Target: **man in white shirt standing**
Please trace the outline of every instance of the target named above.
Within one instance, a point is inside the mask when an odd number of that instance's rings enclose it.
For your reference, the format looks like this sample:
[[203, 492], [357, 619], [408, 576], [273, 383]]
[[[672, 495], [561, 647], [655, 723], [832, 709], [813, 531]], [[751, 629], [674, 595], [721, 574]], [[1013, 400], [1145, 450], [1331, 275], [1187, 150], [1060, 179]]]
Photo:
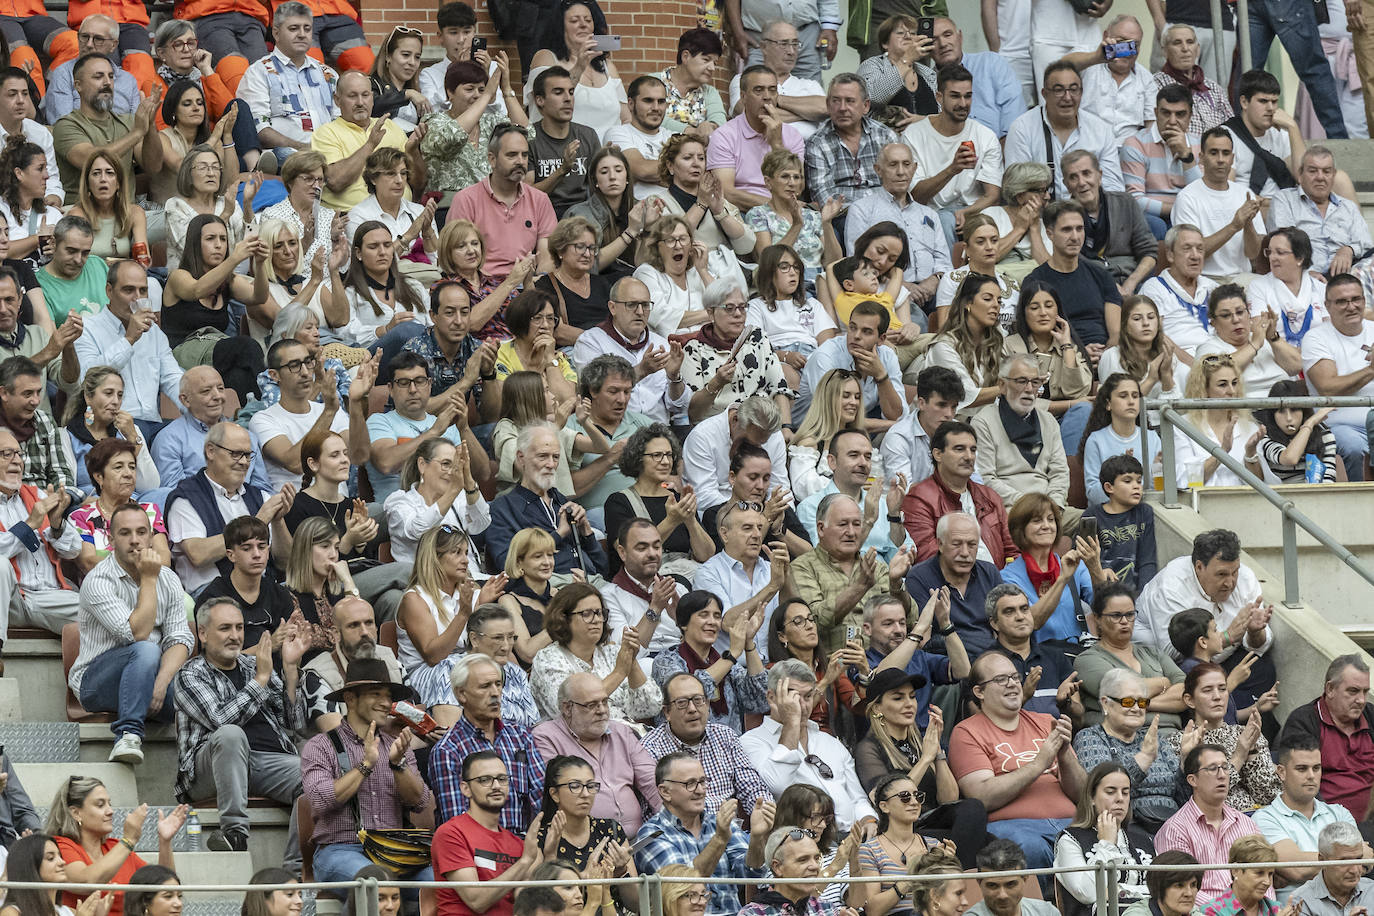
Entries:
[[[1303, 368], [1307, 379], [1319, 396], [1374, 396], [1374, 321], [1364, 318], [1366, 302], [1361, 282], [1350, 273], [1334, 276], [1327, 284], [1325, 299], [1329, 320], [1309, 331], [1302, 341]], [[1345, 462], [1349, 479], [1355, 481], [1364, 480], [1363, 468], [1369, 453], [1368, 416], [1367, 408], [1337, 408], [1326, 420], [1335, 437], [1338, 451]]]
[[1143, 43], [1143, 30], [1136, 17], [1124, 13], [1112, 20], [1103, 32], [1101, 45], [1090, 52], [1071, 55], [1067, 59], [1079, 66], [1083, 84], [1082, 108], [1096, 115], [1110, 125], [1119, 143], [1154, 122], [1153, 101], [1157, 91], [1151, 72], [1139, 63], [1139, 50]]
[[[1087, 150], [1097, 155], [1103, 178], [1102, 185], [1106, 190], [1125, 191], [1119, 161], [1119, 143], [1111, 126], [1095, 115], [1081, 108], [1083, 85], [1075, 66], [1064, 61], [1057, 61], [1046, 67], [1041, 92], [1043, 103], [1018, 117], [1007, 133], [1003, 160], [1008, 163], [1029, 162], [1050, 163], [1054, 169], [1055, 197], [1068, 197], [1059, 163], [1064, 153], [1077, 149]], [[1037, 4], [1054, 2], [1068, 6], [1067, 0], [1036, 0]], [[1046, 137], [1052, 143], [1052, 149], [1046, 150]], [[1095, 33], [1091, 47], [1098, 46]]]
[[[777, 104], [777, 115], [782, 122], [792, 124], [806, 141], [814, 133], [827, 116], [825, 88], [816, 80], [800, 77], [794, 73], [800, 53], [801, 44], [797, 29], [787, 22], [779, 20], [769, 23], [762, 32], [761, 47], [763, 63], [778, 77]], [[729, 87], [730, 111], [732, 116], [740, 113], [740, 75], [732, 77]]]
[[616, 125], [607, 130], [603, 138], [604, 145], [617, 145], [628, 160], [636, 199], [642, 199], [664, 191], [665, 186], [659, 174], [659, 159], [663, 146], [672, 135], [663, 125], [667, 104], [665, 84], [657, 76], [643, 75], [632, 81], [626, 89], [631, 116], [631, 122]]
[[1203, 233], [1195, 225], [1176, 222], [1165, 235], [1164, 244], [1170, 255], [1170, 266], [1141, 284], [1140, 295], [1148, 297], [1157, 305], [1164, 333], [1174, 345], [1192, 355], [1209, 336], [1208, 296], [1218, 284], [1201, 273], [1206, 259]]
[[974, 93], [973, 74], [960, 63], [940, 68], [937, 77], [937, 100], [941, 111], [906, 127], [901, 138], [912, 152], [916, 167], [911, 193], [917, 201], [934, 208], [940, 215], [948, 246], [952, 249], [964, 218], [998, 203], [1002, 178], [1002, 150], [997, 138], [991, 129], [970, 117]]
[[1216, 281], [1245, 283], [1252, 277], [1250, 260], [1258, 256], [1265, 229], [1260, 215], [1261, 201], [1243, 184], [1230, 180], [1234, 157], [1234, 141], [1228, 129], [1221, 126], [1207, 130], [1202, 137], [1203, 177], [1187, 185], [1177, 196], [1172, 216], [1175, 225], [1186, 223], [1197, 226], [1204, 236], [1204, 252], [1206, 256], [1203, 272]]
[[691, 393], [681, 380], [683, 353], [681, 343], [671, 343], [648, 328], [648, 313], [652, 306], [648, 288], [638, 278], [626, 277], [613, 284], [608, 301], [609, 319], [579, 335], [573, 350], [573, 363], [585, 367], [597, 356], [609, 354], [621, 357], [635, 367], [635, 382], [630, 394], [628, 410], [652, 418], [655, 422], [670, 423], [673, 416], [684, 416]]
[[[1075, 52], [1091, 51], [1099, 47], [1101, 37], [1098, 21], [1108, 7], [1108, 3], [1094, 3], [1091, 15], [1078, 12], [1070, 0], [1031, 0], [1029, 23], [1030, 49], [1033, 80], [1048, 76], [1047, 69], [1050, 65]], [[1008, 156], [1008, 161], [1021, 161]]]

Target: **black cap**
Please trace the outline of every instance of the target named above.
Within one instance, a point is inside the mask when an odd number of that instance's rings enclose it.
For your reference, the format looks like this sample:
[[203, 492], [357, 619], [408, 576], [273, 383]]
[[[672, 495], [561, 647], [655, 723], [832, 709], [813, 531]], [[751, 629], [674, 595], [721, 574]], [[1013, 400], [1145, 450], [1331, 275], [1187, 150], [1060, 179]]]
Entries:
[[878, 672], [871, 677], [865, 696], [869, 703], [877, 702], [882, 695], [908, 684], [918, 689], [926, 685], [927, 681], [922, 674], [910, 674], [903, 669], [887, 668]]

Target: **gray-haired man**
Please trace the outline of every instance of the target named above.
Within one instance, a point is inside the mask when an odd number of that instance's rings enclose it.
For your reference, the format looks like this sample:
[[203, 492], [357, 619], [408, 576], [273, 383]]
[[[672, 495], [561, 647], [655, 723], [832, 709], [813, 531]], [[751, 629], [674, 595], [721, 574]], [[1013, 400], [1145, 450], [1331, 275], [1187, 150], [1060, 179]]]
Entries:
[[[1374, 879], [1363, 877], [1365, 866], [1360, 864], [1334, 864], [1323, 867], [1317, 875], [1297, 889], [1289, 899], [1289, 906], [1300, 905], [1303, 912], [1312, 916], [1346, 916], [1374, 909]], [[1318, 859], [1322, 861], [1359, 860], [1366, 857], [1368, 848], [1359, 830], [1353, 823], [1339, 822], [1324, 827], [1318, 836]]]

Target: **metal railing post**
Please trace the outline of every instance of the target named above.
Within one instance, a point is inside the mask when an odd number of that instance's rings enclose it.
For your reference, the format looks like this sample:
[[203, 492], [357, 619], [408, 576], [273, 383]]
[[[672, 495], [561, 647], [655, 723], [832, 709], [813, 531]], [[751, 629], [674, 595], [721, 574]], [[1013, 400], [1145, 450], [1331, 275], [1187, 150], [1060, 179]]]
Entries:
[[1160, 411], [1160, 438], [1162, 458], [1163, 490], [1164, 494], [1163, 505], [1169, 508], [1178, 508], [1178, 495], [1175, 448], [1171, 410], [1166, 407]]
[[[1231, 70], [1230, 61], [1225, 58], [1224, 51], [1224, 38], [1225, 34], [1221, 0], [1210, 0], [1210, 13], [1213, 42], [1212, 46], [1214, 53], [1218, 85], [1224, 86], [1228, 83]], [[1160, 46], [1164, 46], [1163, 36], [1155, 36]]]
[[1103, 916], [1107, 913], [1108, 897], [1108, 890], [1107, 867], [1105, 863], [1099, 862], [1094, 873], [1096, 900], [1095, 912]]
[[1120, 902], [1119, 872], [1115, 867], [1108, 869], [1107, 878], [1107, 908], [1104, 916], [1119, 916]]
[[379, 906], [379, 883], [377, 879], [372, 877], [362, 878], [362, 887], [367, 903], [367, 910], [368, 916], [379, 916], [380, 911]]
[[1154, 488], [1152, 469], [1153, 457], [1149, 452], [1149, 411], [1142, 408], [1139, 412], [1138, 419], [1141, 462], [1143, 474], [1143, 489], [1148, 491]]
[[640, 916], [661, 916], [661, 878], [655, 873], [640, 876], [639, 889], [639, 910]]
[[1301, 604], [1297, 547], [1297, 526], [1295, 520], [1285, 511], [1282, 520], [1283, 562], [1285, 590], [1284, 604], [1289, 607], [1297, 607]]
[[[1266, 51], [1266, 59], [1256, 62], [1252, 60], [1254, 50], [1251, 46], [1251, 33], [1248, 14], [1248, 5], [1247, 0], [1237, 0], [1236, 13], [1236, 20], [1237, 42], [1240, 52], [1241, 72], [1246, 72], [1255, 67], [1263, 68], [1268, 60]], [[1218, 83], [1225, 87], [1224, 78], [1229, 80], [1230, 67], [1218, 72]]]

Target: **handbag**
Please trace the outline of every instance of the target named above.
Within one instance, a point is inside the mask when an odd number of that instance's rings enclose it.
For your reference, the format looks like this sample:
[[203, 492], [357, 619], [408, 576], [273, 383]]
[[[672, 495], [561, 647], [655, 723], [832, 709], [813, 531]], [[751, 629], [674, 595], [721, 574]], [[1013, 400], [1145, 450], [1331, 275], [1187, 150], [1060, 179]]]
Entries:
[[[401, 880], [407, 879], [430, 865], [434, 830], [427, 828], [381, 828], [369, 830], [362, 826], [360, 806], [356, 793], [351, 802], [358, 827], [357, 835], [365, 856], [374, 863], [390, 870]], [[336, 727], [326, 733], [337, 755], [341, 776], [353, 768]]]

